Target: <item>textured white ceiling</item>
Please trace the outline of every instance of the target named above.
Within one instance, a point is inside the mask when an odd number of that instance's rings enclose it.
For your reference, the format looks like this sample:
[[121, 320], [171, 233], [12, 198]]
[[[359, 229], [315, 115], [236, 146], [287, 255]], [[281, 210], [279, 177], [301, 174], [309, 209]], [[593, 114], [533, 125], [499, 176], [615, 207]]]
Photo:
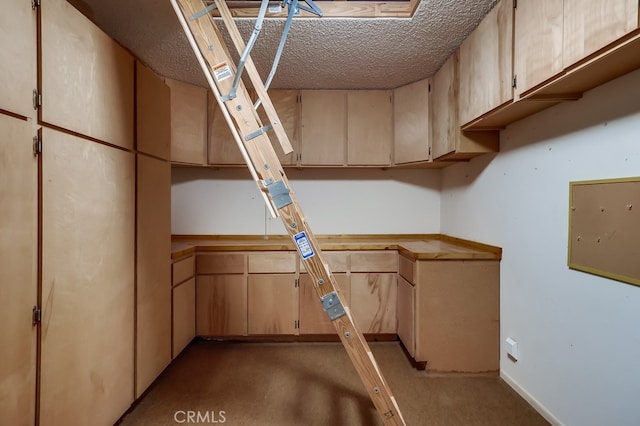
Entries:
[[[365, 19], [337, 18], [314, 18], [294, 19], [278, 70], [271, 86], [275, 88], [318, 89], [368, 89], [393, 88], [431, 76], [479, 23], [498, 0], [421, 0], [414, 17], [410, 19], [387, 18]], [[139, 58], [162, 76], [204, 86], [206, 81], [168, 0], [69, 0], [107, 33], [129, 49]], [[285, 19], [268, 18], [265, 23], [251, 55], [264, 80], [269, 72], [281, 35]], [[237, 19], [237, 24], [246, 41], [253, 28], [255, 19]], [[221, 32], [226, 35], [224, 25], [220, 22]]]

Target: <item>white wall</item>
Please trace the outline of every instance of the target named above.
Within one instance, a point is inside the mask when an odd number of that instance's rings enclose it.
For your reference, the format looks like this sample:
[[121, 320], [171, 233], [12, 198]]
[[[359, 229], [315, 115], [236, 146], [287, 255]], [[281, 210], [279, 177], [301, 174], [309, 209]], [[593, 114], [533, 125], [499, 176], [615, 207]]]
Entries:
[[[371, 169], [349, 170], [323, 170], [305, 169], [286, 171], [307, 220], [315, 234], [383, 234], [438, 233], [440, 225], [440, 170], [385, 170]], [[286, 231], [278, 218], [272, 220], [266, 211], [261, 195], [246, 169], [234, 169], [174, 168], [172, 172], [172, 234], [285, 235]]]
[[503, 248], [501, 267], [501, 343], [508, 335], [519, 341], [521, 356], [515, 364], [501, 351], [501, 375], [547, 414], [551, 421], [568, 425], [640, 425], [640, 287], [567, 269], [568, 206], [569, 181], [634, 176], [640, 176], [640, 70], [587, 93], [580, 101], [557, 106], [509, 126], [501, 134], [501, 151], [497, 156], [481, 157], [471, 162], [445, 169], [442, 176], [441, 229], [443, 233], [497, 245]]

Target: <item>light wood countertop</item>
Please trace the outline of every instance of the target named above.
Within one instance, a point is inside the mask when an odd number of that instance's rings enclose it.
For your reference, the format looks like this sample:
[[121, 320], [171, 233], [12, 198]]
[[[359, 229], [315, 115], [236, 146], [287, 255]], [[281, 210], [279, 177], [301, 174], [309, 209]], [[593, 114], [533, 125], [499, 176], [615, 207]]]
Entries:
[[[388, 235], [337, 235], [315, 236], [323, 251], [346, 250], [396, 250], [403, 255], [413, 259], [424, 260], [432, 259], [443, 260], [500, 260], [502, 255], [502, 248], [439, 234], [416, 234]], [[181, 258], [195, 252], [236, 251], [296, 251], [294, 244], [287, 235], [268, 236], [248, 235], [244, 236], [232, 235], [173, 235], [172, 240], [172, 259]]]

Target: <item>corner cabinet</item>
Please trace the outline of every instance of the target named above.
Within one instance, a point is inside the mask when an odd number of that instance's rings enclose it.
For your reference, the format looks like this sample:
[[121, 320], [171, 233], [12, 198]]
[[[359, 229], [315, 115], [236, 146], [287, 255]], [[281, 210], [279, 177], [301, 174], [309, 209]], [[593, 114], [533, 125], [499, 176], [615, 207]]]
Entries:
[[499, 260], [416, 260], [400, 254], [399, 266], [398, 303], [398, 334], [404, 345], [417, 363], [426, 364], [426, 369], [431, 372], [458, 372], [477, 373], [496, 372], [499, 368]]
[[429, 162], [431, 158], [431, 139], [430, 134], [431, 112], [430, 101], [431, 79], [426, 79], [394, 89], [393, 93], [394, 149], [394, 164], [403, 164], [417, 162]]
[[433, 77], [431, 94], [433, 107], [432, 114], [431, 138], [432, 142], [432, 154], [434, 159], [449, 160], [466, 160], [485, 153], [498, 151], [499, 142], [499, 133], [495, 131], [473, 132], [465, 132], [460, 130], [460, 126], [458, 110], [459, 58], [458, 52], [454, 52]]

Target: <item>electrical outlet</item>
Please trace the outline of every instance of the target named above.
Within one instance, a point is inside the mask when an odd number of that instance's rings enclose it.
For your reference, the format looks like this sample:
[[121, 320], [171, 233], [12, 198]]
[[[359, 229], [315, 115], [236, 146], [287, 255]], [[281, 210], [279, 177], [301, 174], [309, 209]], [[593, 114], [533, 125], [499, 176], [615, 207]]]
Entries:
[[517, 361], [519, 357], [519, 349], [517, 341], [508, 336], [505, 340], [506, 347], [506, 351], [509, 356], [513, 361]]

